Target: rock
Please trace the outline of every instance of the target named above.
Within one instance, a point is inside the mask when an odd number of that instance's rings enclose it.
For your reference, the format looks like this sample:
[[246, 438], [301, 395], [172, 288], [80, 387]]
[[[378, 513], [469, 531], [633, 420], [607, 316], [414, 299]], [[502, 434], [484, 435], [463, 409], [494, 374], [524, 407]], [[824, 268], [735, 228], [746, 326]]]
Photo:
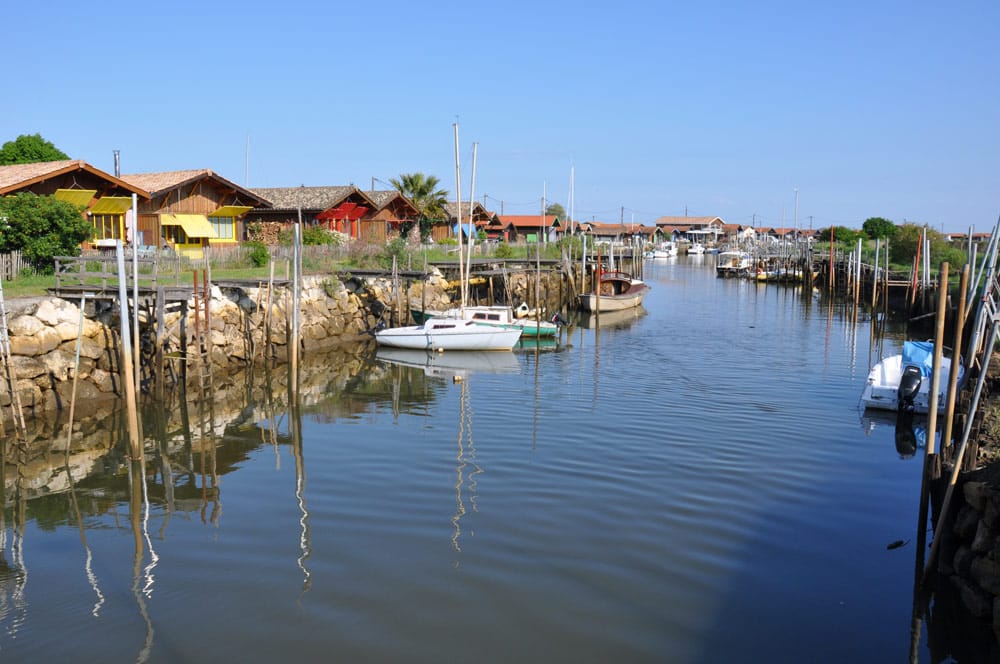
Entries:
[[31, 315], [21, 315], [11, 319], [8, 324], [8, 333], [12, 338], [21, 336], [28, 337], [35, 335], [46, 326], [38, 319]]
[[951, 577], [952, 582], [955, 587], [962, 602], [970, 613], [974, 616], [981, 619], [989, 616], [993, 606], [993, 598], [981, 589], [976, 587], [967, 581], [958, 577]]
[[976, 533], [975, 537], [971, 545], [972, 550], [977, 553], [986, 553], [993, 549], [996, 538], [996, 534], [984, 521], [980, 521]]
[[958, 537], [964, 540], [970, 539], [974, 537], [980, 521], [980, 512], [970, 505], [964, 505], [960, 509], [953, 526], [953, 533]]
[[971, 579], [977, 583], [979, 587], [993, 595], [1000, 595], [1000, 563], [983, 556], [974, 559], [971, 566], [970, 574]]
[[987, 494], [990, 493], [985, 482], [969, 481], [964, 484], [962, 488], [963, 494], [967, 503], [980, 513], [985, 512], [985, 505]]

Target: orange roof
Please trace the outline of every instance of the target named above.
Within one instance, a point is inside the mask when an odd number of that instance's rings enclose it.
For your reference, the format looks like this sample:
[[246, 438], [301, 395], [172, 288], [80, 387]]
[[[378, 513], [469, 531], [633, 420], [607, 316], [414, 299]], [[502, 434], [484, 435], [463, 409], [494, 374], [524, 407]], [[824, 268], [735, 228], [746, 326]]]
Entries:
[[516, 228], [538, 228], [543, 226], [547, 227], [552, 225], [558, 218], [552, 215], [501, 215], [500, 218], [503, 223], [512, 225]]

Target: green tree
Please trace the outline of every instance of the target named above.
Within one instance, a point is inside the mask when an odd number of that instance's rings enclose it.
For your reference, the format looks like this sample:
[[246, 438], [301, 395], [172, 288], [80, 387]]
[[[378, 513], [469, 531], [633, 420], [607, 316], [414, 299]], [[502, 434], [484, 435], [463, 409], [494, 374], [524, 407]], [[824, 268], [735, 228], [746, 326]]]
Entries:
[[[899, 226], [895, 237], [890, 244], [890, 258], [892, 262], [901, 265], [911, 265], [917, 253], [918, 248], [924, 235], [925, 227], [917, 224], [904, 224]], [[941, 262], [948, 261], [953, 271], [959, 269], [966, 261], [965, 251], [951, 244], [942, 234], [926, 226], [926, 236], [930, 246], [930, 266], [934, 271], [939, 267]]]
[[4, 143], [0, 149], [0, 165], [6, 165], [45, 162], [50, 161], [66, 160], [70, 158], [39, 134], [33, 135], [20, 135], [15, 140]]
[[401, 193], [412, 201], [424, 219], [445, 219], [444, 207], [447, 202], [448, 192], [438, 188], [440, 181], [436, 176], [426, 176], [420, 172], [408, 174], [402, 174], [397, 178], [391, 178], [390, 183]]
[[547, 215], [556, 217], [564, 221], [566, 220], [566, 212], [563, 206], [558, 203], [550, 203], [545, 209], [545, 214]]
[[872, 239], [881, 238], [886, 238], [890, 239], [894, 238], [897, 232], [897, 226], [890, 220], [880, 217], [870, 217], [862, 224], [862, 229], [868, 237]]
[[22, 192], [12, 196], [0, 197], [0, 252], [20, 251], [35, 270], [41, 273], [52, 273], [54, 266], [54, 256], [79, 255], [81, 243], [93, 235], [93, 227], [82, 215], [82, 209], [66, 202], [57, 200], [51, 196], [39, 196], [32, 193]]
[[[865, 232], [842, 226], [833, 226], [833, 236], [834, 242], [848, 248], [852, 248], [856, 245], [858, 237], [865, 237]], [[816, 240], [820, 242], [829, 242], [831, 235], [831, 227], [818, 230]]]

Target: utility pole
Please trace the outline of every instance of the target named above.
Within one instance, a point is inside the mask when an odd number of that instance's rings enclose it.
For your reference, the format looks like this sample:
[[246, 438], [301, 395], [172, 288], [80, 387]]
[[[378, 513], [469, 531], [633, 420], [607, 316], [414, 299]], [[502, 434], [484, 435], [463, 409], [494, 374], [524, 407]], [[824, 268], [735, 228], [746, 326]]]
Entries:
[[794, 191], [795, 198], [794, 207], [794, 226], [797, 230], [797, 221], [798, 199], [798, 190], [797, 187]]

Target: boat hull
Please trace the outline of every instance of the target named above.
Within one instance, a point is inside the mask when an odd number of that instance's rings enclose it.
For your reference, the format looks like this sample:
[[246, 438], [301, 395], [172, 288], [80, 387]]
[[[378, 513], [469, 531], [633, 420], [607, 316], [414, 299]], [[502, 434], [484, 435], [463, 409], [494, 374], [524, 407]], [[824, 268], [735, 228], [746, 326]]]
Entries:
[[554, 337], [558, 331], [558, 325], [549, 321], [536, 321], [534, 317], [515, 318], [513, 311], [509, 307], [499, 306], [481, 306], [477, 305], [460, 309], [452, 309], [441, 311], [422, 311], [411, 308], [411, 315], [417, 324], [425, 323], [430, 317], [462, 319], [474, 322], [481, 325], [486, 325], [509, 330], [520, 330], [522, 336], [540, 337]]
[[637, 293], [618, 295], [603, 295], [599, 297], [593, 293], [589, 293], [579, 294], [578, 299], [581, 310], [589, 312], [612, 312], [635, 308], [641, 305], [647, 289]]
[[[898, 411], [900, 407], [898, 396], [898, 390], [905, 366], [902, 355], [894, 355], [884, 359], [873, 367], [869, 373], [861, 398], [862, 406], [867, 409]], [[912, 411], [919, 414], [927, 414], [930, 409], [930, 392], [931, 376], [925, 375], [913, 399]], [[951, 368], [951, 358], [942, 357], [938, 390], [937, 409], [939, 413], [944, 411]], [[964, 368], [960, 366], [958, 383], [960, 387], [964, 376]]]
[[620, 272], [608, 272], [601, 275], [599, 293], [593, 291], [578, 294], [578, 305], [581, 310], [591, 312], [602, 312], [619, 311], [640, 306], [644, 298], [650, 289], [649, 285], [638, 279], [634, 279], [628, 273]]
[[374, 333], [378, 345], [408, 349], [435, 350], [511, 350], [521, 336], [521, 331], [517, 329], [507, 329], [479, 324], [461, 320], [431, 318], [423, 324], [384, 329]]

